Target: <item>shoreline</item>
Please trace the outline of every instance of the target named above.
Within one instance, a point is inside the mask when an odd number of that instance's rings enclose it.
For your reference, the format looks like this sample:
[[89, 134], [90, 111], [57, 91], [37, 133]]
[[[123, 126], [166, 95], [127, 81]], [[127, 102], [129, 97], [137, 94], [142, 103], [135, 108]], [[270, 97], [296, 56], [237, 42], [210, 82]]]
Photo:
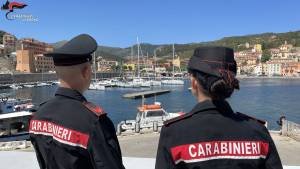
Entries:
[[254, 77], [240, 76], [236, 76], [237, 79], [300, 79], [300, 77]]

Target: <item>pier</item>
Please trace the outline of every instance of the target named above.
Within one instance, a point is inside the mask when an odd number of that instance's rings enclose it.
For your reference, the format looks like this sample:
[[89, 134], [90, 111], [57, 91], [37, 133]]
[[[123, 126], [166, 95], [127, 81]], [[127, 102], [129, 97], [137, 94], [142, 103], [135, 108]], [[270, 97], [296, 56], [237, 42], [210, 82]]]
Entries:
[[141, 98], [144, 94], [144, 97], [148, 97], [152, 96], [157, 95], [168, 93], [170, 93], [170, 90], [155, 90], [157, 91], [152, 91], [142, 92], [136, 93], [126, 94], [121, 97], [123, 98], [127, 98], [134, 99]]
[[[144, 129], [140, 131], [141, 135], [135, 135], [133, 131], [129, 131], [123, 132], [121, 136], [117, 136], [121, 147], [123, 159], [123, 163], [126, 168], [139, 169], [137, 168], [151, 169], [155, 168], [155, 161], [159, 139], [160, 133], [153, 133], [153, 131], [150, 127], [150, 129]], [[275, 143], [278, 152], [282, 162], [284, 169], [294, 169], [299, 168], [300, 164], [299, 158], [300, 154], [300, 142], [298, 142], [289, 137], [281, 136], [278, 135], [278, 131], [269, 131]], [[27, 141], [26, 148], [14, 150], [14, 149], [0, 151], [0, 158], [6, 163], [2, 164], [3, 168], [30, 168], [37, 169], [39, 168], [34, 149], [30, 142], [31, 141]], [[160, 126], [159, 129], [160, 132]], [[139, 165], [136, 164], [139, 163]]]

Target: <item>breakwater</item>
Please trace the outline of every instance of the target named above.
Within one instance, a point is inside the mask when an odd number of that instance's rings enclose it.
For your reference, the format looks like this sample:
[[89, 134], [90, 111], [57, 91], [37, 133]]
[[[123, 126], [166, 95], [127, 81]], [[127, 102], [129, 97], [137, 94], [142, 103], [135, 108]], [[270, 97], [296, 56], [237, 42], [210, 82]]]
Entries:
[[[0, 74], [0, 84], [4, 84], [21, 83], [31, 82], [44, 81], [52, 81], [57, 80], [59, 79], [56, 74], [57, 73], [26, 73], [22, 74]], [[96, 77], [98, 79], [105, 78], [118, 77], [123, 75], [123, 73], [117, 72], [98, 72], [96, 73]], [[92, 78], [95, 78], [95, 75], [94, 72]]]

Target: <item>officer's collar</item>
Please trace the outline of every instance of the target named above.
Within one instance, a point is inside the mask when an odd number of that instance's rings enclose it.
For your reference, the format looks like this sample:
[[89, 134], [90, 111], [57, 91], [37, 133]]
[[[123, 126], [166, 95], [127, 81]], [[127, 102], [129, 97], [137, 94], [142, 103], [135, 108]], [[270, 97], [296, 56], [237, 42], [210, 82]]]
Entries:
[[73, 89], [61, 87], [59, 87], [56, 92], [55, 95], [55, 96], [59, 96], [58, 95], [67, 97], [81, 101], [87, 101], [85, 97], [80, 93], [77, 91]]
[[204, 110], [213, 109], [227, 109], [232, 111], [233, 112], [232, 108], [231, 107], [227, 101], [210, 100], [206, 100], [201, 102], [200, 102], [197, 104], [196, 105], [190, 112], [191, 113], [195, 113], [200, 112]]

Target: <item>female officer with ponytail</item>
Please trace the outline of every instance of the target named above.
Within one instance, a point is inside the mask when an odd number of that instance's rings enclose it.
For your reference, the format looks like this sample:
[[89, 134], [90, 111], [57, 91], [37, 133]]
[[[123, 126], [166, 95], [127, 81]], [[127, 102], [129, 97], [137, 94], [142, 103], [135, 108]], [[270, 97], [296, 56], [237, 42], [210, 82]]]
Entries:
[[209, 47], [200, 47], [195, 49], [194, 54], [190, 59], [188, 69], [191, 75], [192, 94], [197, 98], [199, 102], [190, 112], [178, 117], [165, 122], [161, 132], [156, 160], [156, 169], [191, 168], [212, 168], [216, 169], [221, 168], [276, 168], [281, 169], [282, 165], [274, 143], [266, 127], [264, 126], [265, 122], [256, 118], [240, 113], [235, 113], [230, 106], [226, 99], [230, 97], [235, 89], [239, 90], [239, 82], [236, 78], [236, 72], [237, 66], [234, 57], [232, 48], [220, 46], [211, 46]]

